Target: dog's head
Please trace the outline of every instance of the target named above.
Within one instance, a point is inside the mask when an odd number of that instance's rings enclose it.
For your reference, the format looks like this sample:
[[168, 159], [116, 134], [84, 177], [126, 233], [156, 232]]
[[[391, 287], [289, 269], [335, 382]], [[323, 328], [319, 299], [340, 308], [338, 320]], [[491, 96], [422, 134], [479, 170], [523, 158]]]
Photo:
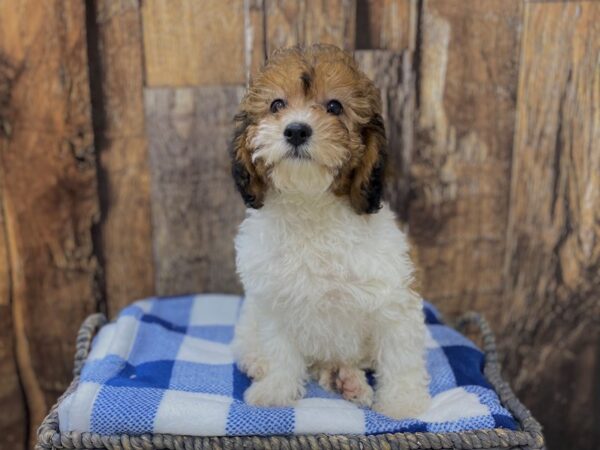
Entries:
[[381, 113], [380, 93], [374, 85], [359, 69], [351, 56], [336, 47], [327, 45], [314, 45], [305, 49], [296, 47], [276, 52], [252, 82], [236, 116], [236, 130], [232, 145], [233, 175], [238, 188], [246, 204], [253, 208], [261, 208], [267, 189], [308, 194], [318, 194], [329, 190], [339, 196], [348, 196], [353, 207], [359, 213], [374, 213], [380, 208], [386, 155], [386, 139]]

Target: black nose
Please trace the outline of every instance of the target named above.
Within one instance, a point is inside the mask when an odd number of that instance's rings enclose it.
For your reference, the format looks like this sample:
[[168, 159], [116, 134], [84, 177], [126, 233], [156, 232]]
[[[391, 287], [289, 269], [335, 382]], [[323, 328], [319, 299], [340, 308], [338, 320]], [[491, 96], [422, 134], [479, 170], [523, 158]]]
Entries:
[[285, 128], [284, 132], [287, 142], [296, 147], [301, 145], [305, 143], [312, 134], [312, 130], [310, 126], [305, 123], [295, 122], [290, 124]]

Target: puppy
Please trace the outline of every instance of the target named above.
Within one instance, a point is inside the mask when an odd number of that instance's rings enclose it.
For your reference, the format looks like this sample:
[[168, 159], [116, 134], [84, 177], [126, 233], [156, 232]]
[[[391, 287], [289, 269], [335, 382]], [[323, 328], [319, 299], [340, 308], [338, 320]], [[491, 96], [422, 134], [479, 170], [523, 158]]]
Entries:
[[[352, 57], [334, 46], [316, 45], [304, 49], [299, 47], [277, 51], [251, 84], [236, 117], [236, 130], [231, 151], [233, 176], [248, 210], [235, 241], [238, 272], [247, 295], [235, 333], [233, 348], [240, 368], [254, 380], [245, 393], [247, 403], [263, 406], [287, 406], [304, 396], [306, 379], [312, 375], [326, 388], [338, 390], [344, 398], [396, 418], [414, 417], [427, 409], [430, 400], [424, 356], [426, 332], [420, 297], [411, 290], [413, 267], [409, 258], [407, 241], [387, 204], [381, 202], [386, 154], [386, 142], [379, 90], [358, 68]], [[374, 394], [365, 376], [365, 368], [375, 371], [376, 388]]]

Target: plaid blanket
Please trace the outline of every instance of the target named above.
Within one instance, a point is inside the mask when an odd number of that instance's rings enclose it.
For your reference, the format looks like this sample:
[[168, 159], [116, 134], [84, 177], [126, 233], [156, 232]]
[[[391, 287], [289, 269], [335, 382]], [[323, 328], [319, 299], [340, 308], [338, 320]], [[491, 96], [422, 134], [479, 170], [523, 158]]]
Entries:
[[425, 305], [426, 320], [428, 325], [427, 364], [431, 378], [430, 389], [433, 399], [432, 407], [419, 417], [405, 420], [395, 420], [343, 400], [340, 396], [322, 389], [314, 382], [309, 383], [306, 396], [293, 407], [279, 408], [258, 408], [243, 403], [243, 393], [251, 381], [235, 366], [229, 345], [241, 302], [240, 297], [225, 295], [199, 295], [138, 301], [121, 312], [117, 320], [102, 328], [94, 341], [91, 353], [83, 369], [78, 388], [59, 405], [60, 431], [88, 431], [104, 434], [129, 434], [160, 433], [205, 436], [328, 433], [368, 434], [423, 431], [442, 432], [501, 427], [515, 430], [515, 422], [482, 374], [483, 355], [469, 340], [440, 322], [440, 316], [430, 304]]

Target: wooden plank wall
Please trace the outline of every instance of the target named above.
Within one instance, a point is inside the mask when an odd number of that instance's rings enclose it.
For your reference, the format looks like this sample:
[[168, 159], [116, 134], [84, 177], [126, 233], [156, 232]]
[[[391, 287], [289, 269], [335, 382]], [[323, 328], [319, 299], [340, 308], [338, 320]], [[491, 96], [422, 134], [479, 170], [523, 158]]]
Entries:
[[[12, 340], [20, 383], [25, 395], [29, 417], [28, 430], [16, 430], [15, 436], [32, 436], [45, 412], [67, 386], [72, 375], [73, 339], [81, 319], [97, 308], [96, 276], [99, 267], [93, 252], [92, 227], [99, 214], [87, 60], [84, 4], [80, 2], [40, 1], [31, 0], [22, 2], [2, 1], [0, 5], [0, 56], [3, 65], [14, 68], [3, 81], [9, 87], [3, 105], [0, 163], [1, 197], [4, 220], [3, 230], [9, 262], [10, 286], [8, 295], [14, 332]], [[13, 410], [12, 404], [1, 409]], [[15, 410], [24, 405], [16, 403]]]
[[[513, 155], [505, 273], [506, 290], [501, 341], [504, 350], [506, 370], [523, 399], [546, 423], [562, 425], [545, 427], [549, 442], [566, 442], [553, 448], [592, 448], [600, 445], [600, 272], [600, 2], [582, 2], [566, 4], [526, 4], [518, 95], [517, 118]], [[579, 429], [586, 435], [568, 446], [561, 429]]]
[[470, 2], [468, 9], [462, 0], [424, 1], [421, 19], [419, 86], [419, 112], [415, 124], [416, 144], [411, 164], [414, 195], [407, 212], [411, 234], [419, 250], [419, 257], [425, 280], [425, 295], [443, 304], [446, 311], [454, 314], [469, 308], [484, 310], [490, 315], [497, 315], [503, 288], [502, 272], [497, 269], [503, 265], [506, 222], [509, 204], [510, 166], [515, 116], [522, 6], [520, 0], [487, 0], [483, 2]]
[[101, 263], [103, 272], [103, 307], [112, 315], [134, 299], [154, 294], [154, 268], [152, 256], [152, 245], [150, 179], [143, 99], [144, 80], [142, 34], [142, 24], [137, 1], [96, 0], [87, 4], [87, 21], [88, 47], [98, 181], [99, 185], [100, 220], [95, 229], [96, 253]]
[[512, 0], [149, 0], [24, 1], [0, 0], [0, 380], [0, 449], [27, 448], [42, 417], [69, 382], [75, 329], [89, 312], [102, 311], [114, 316], [122, 306], [139, 297], [202, 291], [240, 292], [234, 269], [233, 235], [245, 212], [229, 178], [227, 148], [234, 113], [248, 81], [272, 50], [283, 45], [329, 42], [354, 52], [362, 68], [381, 88], [394, 177], [388, 182], [388, 197], [415, 246], [423, 294], [451, 317], [471, 307], [486, 314], [499, 336], [507, 375], [521, 396], [545, 426], [550, 449], [600, 447], [600, 220], [600, 2], [589, 0], [560, 1]]

